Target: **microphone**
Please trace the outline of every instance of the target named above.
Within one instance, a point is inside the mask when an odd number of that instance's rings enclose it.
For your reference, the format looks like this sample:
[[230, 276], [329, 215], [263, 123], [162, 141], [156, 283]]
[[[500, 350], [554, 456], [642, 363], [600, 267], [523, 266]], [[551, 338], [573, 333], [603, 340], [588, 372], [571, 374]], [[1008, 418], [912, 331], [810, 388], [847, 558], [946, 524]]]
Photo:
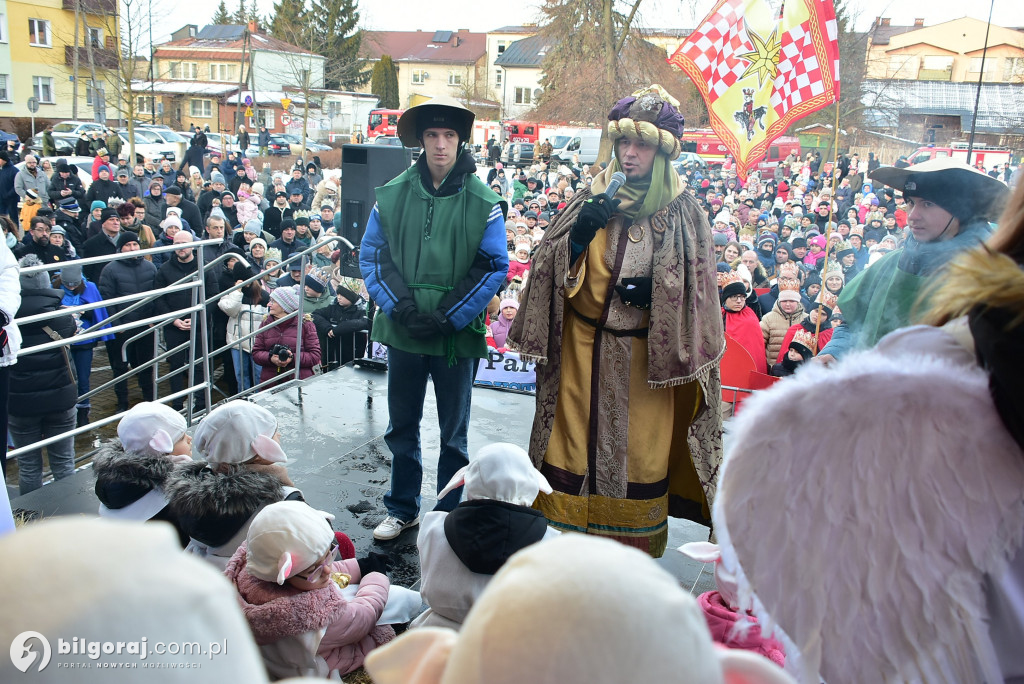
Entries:
[[620, 187], [626, 183], [626, 176], [621, 172], [614, 172], [612, 175], [608, 185], [604, 192], [609, 198], [613, 198]]

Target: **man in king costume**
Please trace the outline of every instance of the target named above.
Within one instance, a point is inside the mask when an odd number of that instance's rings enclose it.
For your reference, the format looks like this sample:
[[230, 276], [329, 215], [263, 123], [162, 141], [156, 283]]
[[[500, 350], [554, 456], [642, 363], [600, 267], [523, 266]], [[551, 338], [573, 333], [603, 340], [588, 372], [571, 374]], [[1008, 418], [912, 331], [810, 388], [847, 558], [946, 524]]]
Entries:
[[[609, 115], [609, 135], [614, 144], [614, 159], [594, 180], [590, 190], [581, 190], [548, 230], [536, 253], [517, 317], [508, 338], [524, 356], [537, 361], [537, 404], [530, 445], [531, 458], [555, 490], [535, 503], [557, 529], [608, 536], [660, 558], [667, 544], [667, 516], [687, 518], [708, 525], [722, 451], [719, 361], [724, 350], [712, 235], [706, 216], [692, 196], [686, 195], [670, 162], [680, 155], [683, 120], [676, 103], [660, 86], [652, 86], [618, 102]], [[625, 173], [626, 182], [612, 199], [605, 191], [615, 171]]]

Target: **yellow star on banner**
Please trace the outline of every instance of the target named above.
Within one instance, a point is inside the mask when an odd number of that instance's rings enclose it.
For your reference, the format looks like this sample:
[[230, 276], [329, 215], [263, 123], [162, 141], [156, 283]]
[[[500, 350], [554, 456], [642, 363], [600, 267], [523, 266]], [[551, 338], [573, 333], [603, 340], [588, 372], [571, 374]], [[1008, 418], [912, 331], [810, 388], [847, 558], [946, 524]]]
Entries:
[[777, 73], [777, 67], [780, 56], [781, 42], [778, 37], [777, 27], [765, 41], [757, 33], [749, 30], [747, 32], [755, 47], [755, 51], [739, 55], [740, 58], [747, 60], [751, 63], [741, 77], [741, 79], [753, 74], [758, 75], [759, 87], [764, 85], [765, 80], [774, 80]]

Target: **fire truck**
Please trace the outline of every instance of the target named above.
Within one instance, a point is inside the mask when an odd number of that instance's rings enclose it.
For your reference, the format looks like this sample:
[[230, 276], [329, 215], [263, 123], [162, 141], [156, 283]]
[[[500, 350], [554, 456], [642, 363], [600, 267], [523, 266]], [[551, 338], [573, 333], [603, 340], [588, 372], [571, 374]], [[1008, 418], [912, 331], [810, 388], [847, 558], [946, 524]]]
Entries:
[[[970, 145], [966, 142], [952, 142], [949, 147], [943, 147], [931, 145], [919, 148], [907, 158], [911, 165], [937, 158], [948, 157], [967, 164], [967, 152]], [[1011, 162], [1012, 151], [1005, 148], [1000, 148], [984, 145], [974, 145], [971, 157], [971, 164], [986, 171], [995, 166]]]

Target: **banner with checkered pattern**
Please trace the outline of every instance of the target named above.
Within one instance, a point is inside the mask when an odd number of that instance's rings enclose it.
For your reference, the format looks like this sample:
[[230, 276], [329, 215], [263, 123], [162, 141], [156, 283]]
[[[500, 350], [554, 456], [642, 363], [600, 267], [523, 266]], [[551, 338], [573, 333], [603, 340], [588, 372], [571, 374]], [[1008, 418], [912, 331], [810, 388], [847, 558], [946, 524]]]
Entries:
[[787, 0], [778, 10], [767, 0], [719, 0], [710, 13], [668, 60], [684, 71], [699, 89], [708, 109], [712, 126], [732, 154], [741, 178], [762, 158], [772, 140], [783, 134], [793, 122], [838, 100], [840, 95], [838, 29], [832, 0]]

